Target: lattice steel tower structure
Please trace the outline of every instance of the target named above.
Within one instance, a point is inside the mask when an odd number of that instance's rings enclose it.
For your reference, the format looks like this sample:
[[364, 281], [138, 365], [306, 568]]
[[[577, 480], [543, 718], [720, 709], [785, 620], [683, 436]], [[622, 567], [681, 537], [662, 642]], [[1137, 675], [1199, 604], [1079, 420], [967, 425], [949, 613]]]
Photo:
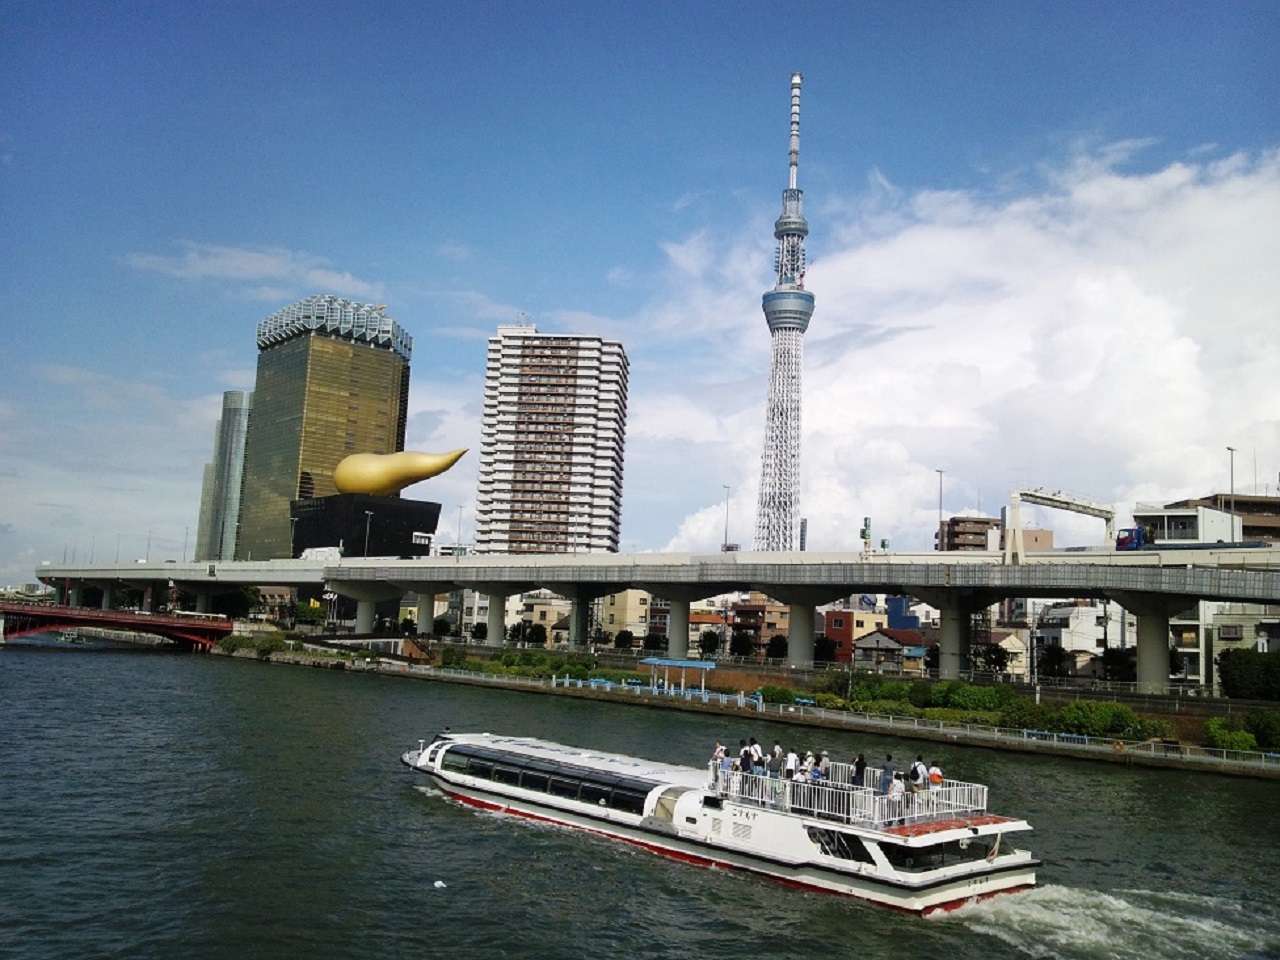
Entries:
[[773, 289], [763, 295], [762, 304], [773, 343], [754, 547], [758, 550], [781, 551], [793, 549], [799, 497], [801, 429], [801, 379], [803, 359], [803, 338], [814, 309], [814, 296], [804, 289], [805, 247], [808, 225], [803, 214], [803, 191], [797, 187], [799, 140], [799, 108], [802, 74], [791, 75], [789, 183], [783, 194], [782, 211], [775, 223], [774, 234], [777, 241], [775, 260], [777, 280]]

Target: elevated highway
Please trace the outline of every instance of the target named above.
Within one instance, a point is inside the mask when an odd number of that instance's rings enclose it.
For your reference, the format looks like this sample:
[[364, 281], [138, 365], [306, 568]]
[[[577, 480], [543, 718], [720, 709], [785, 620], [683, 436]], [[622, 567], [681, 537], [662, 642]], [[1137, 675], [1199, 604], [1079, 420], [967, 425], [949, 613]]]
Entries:
[[[1006, 597], [1095, 597], [1115, 600], [1138, 616], [1138, 682], [1153, 691], [1167, 686], [1168, 619], [1201, 600], [1273, 603], [1280, 601], [1280, 549], [1226, 547], [1218, 549], [1132, 551], [1094, 550], [1029, 553], [1010, 563], [1000, 552], [862, 554], [858, 553], [598, 554], [504, 555], [410, 559], [346, 558], [337, 564], [303, 560], [141, 564], [126, 566], [41, 566], [36, 576], [61, 590], [65, 601], [75, 604], [84, 585], [101, 588], [107, 606], [113, 585], [126, 584], [146, 590], [174, 584], [197, 595], [197, 609], [207, 610], [212, 594], [246, 585], [322, 586], [357, 601], [357, 632], [372, 631], [374, 604], [414, 592], [425, 598], [462, 586], [489, 595], [489, 637], [501, 642], [506, 596], [544, 587], [572, 601], [570, 636], [575, 645], [586, 643], [588, 604], [597, 597], [635, 586], [671, 602], [669, 634], [672, 656], [684, 655], [690, 601], [735, 590], [756, 589], [791, 606], [789, 658], [796, 667], [812, 664], [814, 607], [854, 593], [906, 593], [920, 598], [941, 610], [940, 672], [955, 677], [967, 663], [970, 614]], [[425, 599], [419, 607], [419, 625], [431, 623]]]

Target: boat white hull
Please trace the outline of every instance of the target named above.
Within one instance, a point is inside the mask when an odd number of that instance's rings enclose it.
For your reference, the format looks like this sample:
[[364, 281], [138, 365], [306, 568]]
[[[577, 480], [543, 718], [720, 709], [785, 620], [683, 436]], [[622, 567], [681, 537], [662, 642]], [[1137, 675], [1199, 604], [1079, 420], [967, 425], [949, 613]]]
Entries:
[[933, 883], [918, 889], [881, 879], [848, 875], [807, 865], [793, 866], [708, 844], [693, 843], [674, 836], [606, 818], [590, 817], [546, 804], [481, 789], [446, 779], [434, 771], [421, 770], [448, 797], [474, 808], [513, 815], [582, 830], [698, 866], [749, 871], [796, 888], [855, 897], [903, 911], [924, 915], [955, 909], [972, 902], [1033, 887], [1035, 883], [1035, 861], [977, 874]]

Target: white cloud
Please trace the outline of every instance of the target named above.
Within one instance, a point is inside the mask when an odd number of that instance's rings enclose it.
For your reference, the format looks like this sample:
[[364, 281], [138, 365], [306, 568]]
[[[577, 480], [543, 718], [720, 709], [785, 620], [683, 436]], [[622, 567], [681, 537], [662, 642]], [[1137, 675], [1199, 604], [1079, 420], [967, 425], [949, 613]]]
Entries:
[[[1280, 153], [1193, 164], [1184, 162], [1143, 174], [1115, 172], [1149, 144], [1129, 140], [1074, 158], [1036, 192], [997, 199], [975, 193], [928, 191], [900, 195], [877, 171], [872, 198], [837, 198], [825, 208], [835, 220], [810, 222], [825, 251], [807, 275], [818, 304], [806, 343], [802, 506], [813, 546], [854, 548], [862, 516], [871, 515], [876, 534], [904, 548], [928, 546], [937, 520], [937, 466], [945, 469], [945, 508], [950, 513], [977, 506], [995, 513], [1017, 483], [1049, 483], [1122, 504], [1204, 493], [1227, 486], [1225, 444], [1257, 450], [1264, 479], [1280, 470], [1280, 402], [1274, 375], [1280, 368], [1280, 274], [1274, 268], [1280, 207]], [[674, 247], [685, 268], [665, 296], [687, 304], [722, 303], [730, 316], [693, 308], [663, 332], [667, 356], [693, 355], [679, 366], [700, 375], [669, 377], [656, 396], [633, 374], [632, 436], [663, 436], [676, 445], [691, 487], [723, 462], [725, 434], [737, 430], [737, 488], [754, 489], [766, 387], [767, 339], [757, 306], [767, 263], [743, 270], [743, 247], [702, 234]], [[714, 524], [716, 490], [704, 488], [682, 520], [668, 521], [670, 549], [713, 549], [723, 535]], [[699, 361], [709, 355], [744, 379], [730, 397], [707, 395]], [[1102, 536], [1100, 524], [1045, 512], [1042, 517], [1071, 542]], [[629, 514], [628, 521], [657, 529], [656, 518]]]
[[348, 272], [334, 269], [326, 259], [308, 253], [279, 247], [234, 246], [183, 242], [177, 255], [133, 252], [125, 256], [125, 262], [136, 269], [188, 280], [218, 281], [241, 285], [240, 292], [251, 299], [271, 301], [288, 299], [299, 295], [320, 292], [380, 300], [386, 294], [381, 283], [364, 280]]

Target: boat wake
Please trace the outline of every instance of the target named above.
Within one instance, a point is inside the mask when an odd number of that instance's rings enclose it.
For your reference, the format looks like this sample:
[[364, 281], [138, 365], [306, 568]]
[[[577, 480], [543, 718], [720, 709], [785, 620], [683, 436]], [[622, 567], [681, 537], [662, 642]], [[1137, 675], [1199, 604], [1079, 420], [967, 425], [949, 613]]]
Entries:
[[1216, 958], [1260, 958], [1280, 956], [1280, 911], [1204, 896], [1165, 891], [1125, 890], [1110, 894], [1049, 884], [1021, 894], [999, 897], [966, 906], [942, 917], [942, 921], [960, 923], [975, 932], [994, 937], [1030, 957], [1060, 960], [1096, 960], [1102, 958], [1145, 960], [1154, 957], [1193, 960]]

